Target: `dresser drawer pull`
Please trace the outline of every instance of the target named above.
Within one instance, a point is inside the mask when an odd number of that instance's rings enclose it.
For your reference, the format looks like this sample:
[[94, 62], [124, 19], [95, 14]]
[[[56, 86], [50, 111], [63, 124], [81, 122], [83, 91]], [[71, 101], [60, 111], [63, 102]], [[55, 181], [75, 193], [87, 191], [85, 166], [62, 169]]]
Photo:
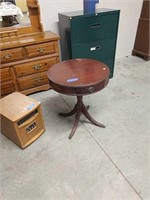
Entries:
[[96, 47], [92, 47], [91, 46], [90, 51], [92, 51], [98, 50], [102, 47], [98, 46], [94, 46]]
[[34, 80], [38, 83], [39, 83], [44, 80], [44, 77], [41, 77]]
[[101, 24], [99, 23], [94, 23], [96, 24], [91, 24], [91, 26], [89, 27], [94, 28], [100, 28], [101, 26]]
[[94, 92], [94, 87], [89, 87], [88, 90], [89, 94], [90, 93]]
[[38, 64], [40, 65], [36, 65], [32, 67], [36, 70], [39, 70], [40, 69], [42, 65]]
[[37, 47], [37, 51], [40, 53], [43, 53], [45, 50], [45, 48], [40, 48], [42, 47], [38, 48]]
[[12, 57], [12, 54], [8, 54], [10, 53], [6, 54], [2, 56], [4, 59], [8, 59]]

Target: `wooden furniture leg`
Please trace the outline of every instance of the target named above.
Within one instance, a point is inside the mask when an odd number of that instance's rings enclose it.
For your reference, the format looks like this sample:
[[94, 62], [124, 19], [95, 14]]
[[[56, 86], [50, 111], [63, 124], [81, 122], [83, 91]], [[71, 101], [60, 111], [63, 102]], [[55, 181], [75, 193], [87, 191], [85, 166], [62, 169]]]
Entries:
[[77, 96], [77, 103], [74, 107], [73, 110], [67, 113], [59, 113], [60, 116], [65, 116], [63, 117], [70, 116], [76, 113], [76, 115], [72, 130], [69, 136], [69, 138], [70, 140], [73, 136], [77, 128], [81, 114], [83, 113], [86, 118], [93, 124], [100, 127], [104, 128], [106, 127], [102, 124], [93, 119], [88, 112], [89, 106], [86, 107], [84, 104], [82, 98], [83, 100], [83, 96]]
[[89, 113], [88, 114], [87, 107], [84, 105], [83, 104], [82, 112], [89, 121], [90, 121], [95, 125], [100, 127], [105, 128], [105, 125], [102, 124], [93, 119]]
[[65, 117], [70, 116], [76, 113], [77, 109], [76, 107], [78, 106], [76, 104], [73, 109], [74, 110], [69, 111], [71, 112], [65, 113], [59, 113], [59, 116], [64, 116]]

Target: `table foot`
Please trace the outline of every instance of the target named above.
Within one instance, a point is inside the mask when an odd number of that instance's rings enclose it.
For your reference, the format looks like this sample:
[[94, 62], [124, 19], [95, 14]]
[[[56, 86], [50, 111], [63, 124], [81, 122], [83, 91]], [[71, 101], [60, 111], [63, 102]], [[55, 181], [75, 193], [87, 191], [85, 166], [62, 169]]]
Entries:
[[88, 113], [87, 109], [83, 104], [82, 112], [87, 119], [95, 125], [100, 127], [105, 128], [105, 125], [102, 124], [98, 122], [94, 119], [93, 119], [89, 113]]

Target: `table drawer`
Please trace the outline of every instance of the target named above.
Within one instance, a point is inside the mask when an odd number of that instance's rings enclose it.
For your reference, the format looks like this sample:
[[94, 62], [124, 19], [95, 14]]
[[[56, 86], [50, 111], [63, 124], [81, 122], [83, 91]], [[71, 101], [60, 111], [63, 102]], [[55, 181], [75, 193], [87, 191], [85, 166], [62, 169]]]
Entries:
[[9, 81], [11, 80], [11, 76], [10, 69], [8, 68], [2, 68], [4, 69], [0, 69], [1, 79], [2, 82]]
[[13, 82], [11, 81], [7, 82], [1, 83], [1, 96], [4, 96], [9, 94], [15, 91], [15, 87]]
[[1, 62], [4, 63], [15, 61], [24, 59], [23, 58], [23, 55], [22, 48], [15, 48], [13, 49], [1, 51]]
[[105, 87], [106, 87], [107, 83], [108, 85], [109, 79], [108, 77], [107, 79], [106, 79], [103, 81], [97, 84], [98, 85], [83, 87], [79, 87], [75, 89], [75, 91], [76, 95], [86, 95], [91, 94], [97, 92], [101, 90]]
[[81, 86], [75, 87], [66, 87], [62, 85], [54, 83], [55, 82], [50, 81], [50, 85], [51, 85], [53, 89], [59, 93], [69, 95], [88, 95], [99, 91], [103, 89], [108, 84], [109, 80], [109, 78], [106, 78], [106, 79], [95, 85], [80, 87]]
[[76, 44], [93, 41], [100, 40], [102, 39], [116, 37], [117, 33], [117, 31], [119, 15], [118, 13], [113, 13], [115, 14], [103, 15], [92, 16], [81, 18], [72, 18], [71, 21], [71, 36], [72, 44]]
[[26, 54], [28, 58], [36, 57], [37, 56], [41, 56], [47, 54], [51, 54], [56, 52], [56, 43], [54, 42], [46, 42], [48, 43], [43, 43], [36, 45], [29, 46], [25, 47]]
[[87, 43], [83, 44], [78, 44], [80, 45], [74, 44], [72, 46], [72, 57], [75, 58], [87, 58], [99, 60], [104, 58], [113, 57], [115, 56], [115, 52], [116, 40], [115, 38], [111, 39], [107, 39], [94, 42]]
[[46, 72], [42, 72], [44, 73], [41, 73], [34, 75], [24, 77], [17, 79], [18, 86], [20, 90], [26, 90], [24, 89], [34, 88], [39, 86], [44, 85], [49, 83], [48, 78], [46, 74]]
[[14, 70], [16, 75], [18, 76], [16, 77], [20, 77], [32, 74], [35, 74], [40, 72], [47, 71], [50, 67], [56, 63], [57, 63], [57, 59], [59, 58], [56, 57], [52, 57], [54, 58], [44, 59], [46, 60], [41, 60], [33, 62], [27, 63], [26, 64], [18, 65], [14, 66]]

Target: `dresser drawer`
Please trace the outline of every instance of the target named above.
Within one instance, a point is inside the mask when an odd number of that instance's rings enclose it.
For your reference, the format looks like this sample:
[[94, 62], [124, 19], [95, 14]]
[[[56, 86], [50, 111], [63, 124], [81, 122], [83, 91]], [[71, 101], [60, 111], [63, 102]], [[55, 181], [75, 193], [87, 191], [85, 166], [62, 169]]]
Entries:
[[11, 81], [7, 82], [1, 83], [1, 96], [4, 96], [9, 94], [15, 91], [15, 87], [13, 82]]
[[48, 43], [43, 43], [36, 45], [29, 46], [25, 47], [26, 54], [28, 58], [36, 57], [37, 56], [41, 56], [47, 54], [51, 54], [56, 52], [56, 43], [54, 42], [46, 42]]
[[23, 58], [23, 55], [22, 48], [15, 48], [13, 49], [1, 51], [1, 62], [4, 63], [15, 61], [24, 59]]
[[34, 88], [39, 86], [44, 85], [49, 83], [48, 76], [47, 78], [46, 72], [42, 72], [44, 73], [40, 73], [38, 74], [25, 77], [24, 77], [17, 79], [18, 86], [20, 90], [26, 90], [24, 89]]
[[10, 81], [11, 80], [11, 76], [10, 69], [8, 68], [2, 68], [4, 69], [0, 69], [1, 78], [1, 82]]
[[73, 44], [72, 47], [72, 57], [75, 58], [87, 58], [99, 60], [101, 59], [113, 57], [115, 55], [115, 51], [116, 39], [106, 39], [101, 41], [86, 43], [77, 45]]
[[56, 63], [57, 63], [57, 57], [52, 57], [54, 58], [44, 59], [46, 60], [41, 60], [37, 61], [24, 64], [20, 65], [17, 65], [13, 67], [15, 73], [17, 77], [20, 77], [32, 74], [41, 73], [39, 72], [47, 71], [50, 67]]
[[72, 44], [77, 44], [87, 42], [100, 40], [102, 39], [116, 37], [117, 33], [118, 20], [119, 16], [118, 13], [112, 13], [114, 14], [104, 15], [100, 15], [78, 18], [79, 17], [73, 18], [71, 20], [71, 38]]

